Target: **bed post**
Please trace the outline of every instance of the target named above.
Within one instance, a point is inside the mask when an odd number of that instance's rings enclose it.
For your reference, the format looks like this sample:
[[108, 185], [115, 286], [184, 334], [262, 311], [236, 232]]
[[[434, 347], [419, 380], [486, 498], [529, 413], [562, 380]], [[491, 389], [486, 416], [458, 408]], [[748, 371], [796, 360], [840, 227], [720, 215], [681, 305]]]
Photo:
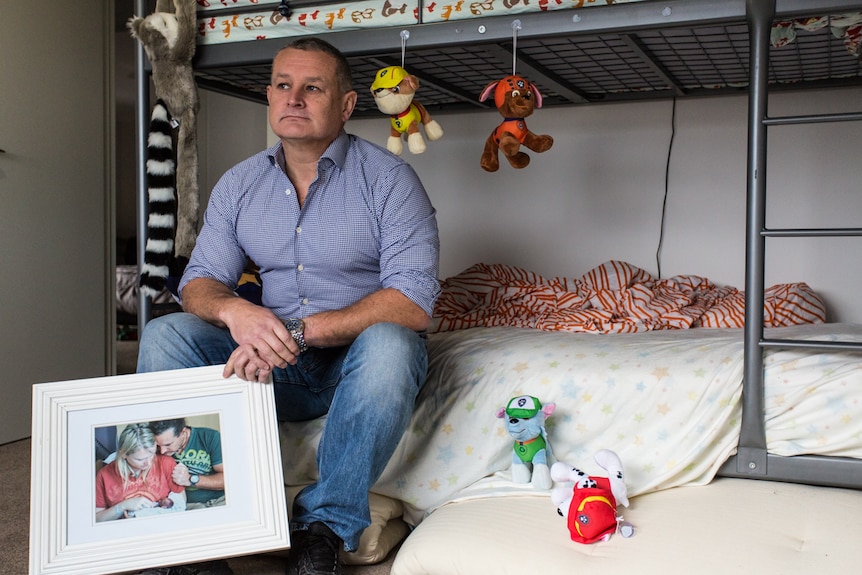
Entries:
[[763, 349], [759, 344], [763, 337], [764, 281], [764, 261], [765, 239], [761, 233], [765, 225], [767, 135], [764, 120], [767, 116], [770, 29], [775, 13], [775, 0], [746, 0], [746, 13], [750, 35], [748, 137], [746, 231], [744, 362], [741, 430], [737, 458], [737, 473], [760, 476], [767, 474], [767, 460], [764, 415], [764, 390]]

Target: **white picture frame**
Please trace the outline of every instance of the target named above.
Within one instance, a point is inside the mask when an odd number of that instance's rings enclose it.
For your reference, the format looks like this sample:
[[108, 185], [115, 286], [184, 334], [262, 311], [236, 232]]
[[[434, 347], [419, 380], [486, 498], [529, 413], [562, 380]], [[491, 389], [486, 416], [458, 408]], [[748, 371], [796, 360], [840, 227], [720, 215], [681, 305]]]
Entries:
[[[272, 385], [222, 377], [223, 365], [189, 369], [37, 384], [33, 386], [30, 527], [30, 575], [98, 575], [195, 562], [287, 548], [290, 542], [279, 440]], [[103, 523], [95, 522], [95, 429], [109, 426], [195, 416], [204, 414], [219, 421], [225, 479], [225, 504], [221, 506]]]

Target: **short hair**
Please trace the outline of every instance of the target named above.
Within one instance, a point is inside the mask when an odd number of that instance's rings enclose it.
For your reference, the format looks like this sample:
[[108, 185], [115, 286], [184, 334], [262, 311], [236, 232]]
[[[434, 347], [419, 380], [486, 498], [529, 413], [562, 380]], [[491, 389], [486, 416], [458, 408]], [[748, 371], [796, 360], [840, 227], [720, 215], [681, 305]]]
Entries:
[[273, 59], [273, 64], [276, 57], [284, 50], [291, 49], [306, 51], [322, 52], [331, 56], [336, 60], [336, 81], [343, 94], [353, 90], [350, 65], [346, 57], [334, 46], [326, 41], [314, 36], [302, 36], [292, 41], [281, 48]]
[[149, 426], [152, 430], [154, 437], [160, 435], [169, 429], [174, 431], [174, 435], [178, 436], [187, 425], [184, 418], [179, 418], [177, 419], [172, 419], [150, 422]]

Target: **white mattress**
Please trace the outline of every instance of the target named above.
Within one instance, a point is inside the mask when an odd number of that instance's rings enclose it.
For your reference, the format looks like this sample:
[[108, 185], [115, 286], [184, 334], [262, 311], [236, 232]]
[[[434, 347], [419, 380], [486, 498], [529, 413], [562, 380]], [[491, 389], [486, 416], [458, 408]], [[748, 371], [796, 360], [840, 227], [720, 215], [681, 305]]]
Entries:
[[[737, 450], [743, 370], [742, 331], [730, 329], [698, 329], [623, 335], [574, 334], [513, 328], [476, 328], [429, 335], [430, 368], [409, 428], [373, 492], [404, 502], [405, 521], [416, 526], [428, 512], [454, 500], [519, 495], [536, 491], [531, 485], [511, 483], [512, 440], [494, 413], [512, 397], [529, 393], [558, 407], [547, 423], [553, 458], [576, 466], [588, 466], [593, 454], [604, 447], [618, 452], [623, 462], [629, 494], [633, 496], [687, 484], [708, 484], [724, 461]], [[862, 408], [855, 394], [862, 384], [862, 365], [857, 354], [846, 352], [819, 353], [789, 350], [766, 351], [766, 399], [768, 451], [780, 455], [814, 454], [862, 458]], [[281, 425], [285, 437], [283, 455], [286, 485], [304, 485], [316, 479], [316, 448], [326, 418]], [[860, 326], [827, 324], [770, 330], [772, 337], [862, 340]]]
[[590, 573], [604, 575], [699, 574], [792, 574], [855, 573], [862, 564], [862, 491], [751, 480], [722, 478], [706, 486], [679, 487], [632, 498], [630, 509], [617, 509], [636, 527], [635, 535], [627, 539], [615, 534], [608, 542], [585, 545], [570, 541], [564, 518], [559, 517], [548, 497], [530, 496], [470, 500], [443, 506], [427, 517], [405, 541], [397, 555], [390, 575], [521, 575], [525, 573], [560, 574]]

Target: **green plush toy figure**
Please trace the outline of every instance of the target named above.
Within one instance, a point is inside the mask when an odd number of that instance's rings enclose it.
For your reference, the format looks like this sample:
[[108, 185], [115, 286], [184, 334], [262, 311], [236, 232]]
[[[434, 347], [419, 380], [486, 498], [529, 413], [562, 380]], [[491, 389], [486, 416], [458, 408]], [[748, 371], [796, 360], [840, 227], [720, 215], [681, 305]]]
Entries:
[[552, 485], [549, 466], [550, 450], [547, 439], [547, 433], [544, 425], [546, 418], [552, 414], [556, 407], [554, 403], [542, 404], [538, 398], [527, 395], [511, 398], [506, 407], [499, 409], [495, 415], [499, 418], [507, 418], [506, 429], [514, 439], [512, 461], [512, 481], [516, 483], [531, 483], [534, 487], [544, 490], [550, 489]]

